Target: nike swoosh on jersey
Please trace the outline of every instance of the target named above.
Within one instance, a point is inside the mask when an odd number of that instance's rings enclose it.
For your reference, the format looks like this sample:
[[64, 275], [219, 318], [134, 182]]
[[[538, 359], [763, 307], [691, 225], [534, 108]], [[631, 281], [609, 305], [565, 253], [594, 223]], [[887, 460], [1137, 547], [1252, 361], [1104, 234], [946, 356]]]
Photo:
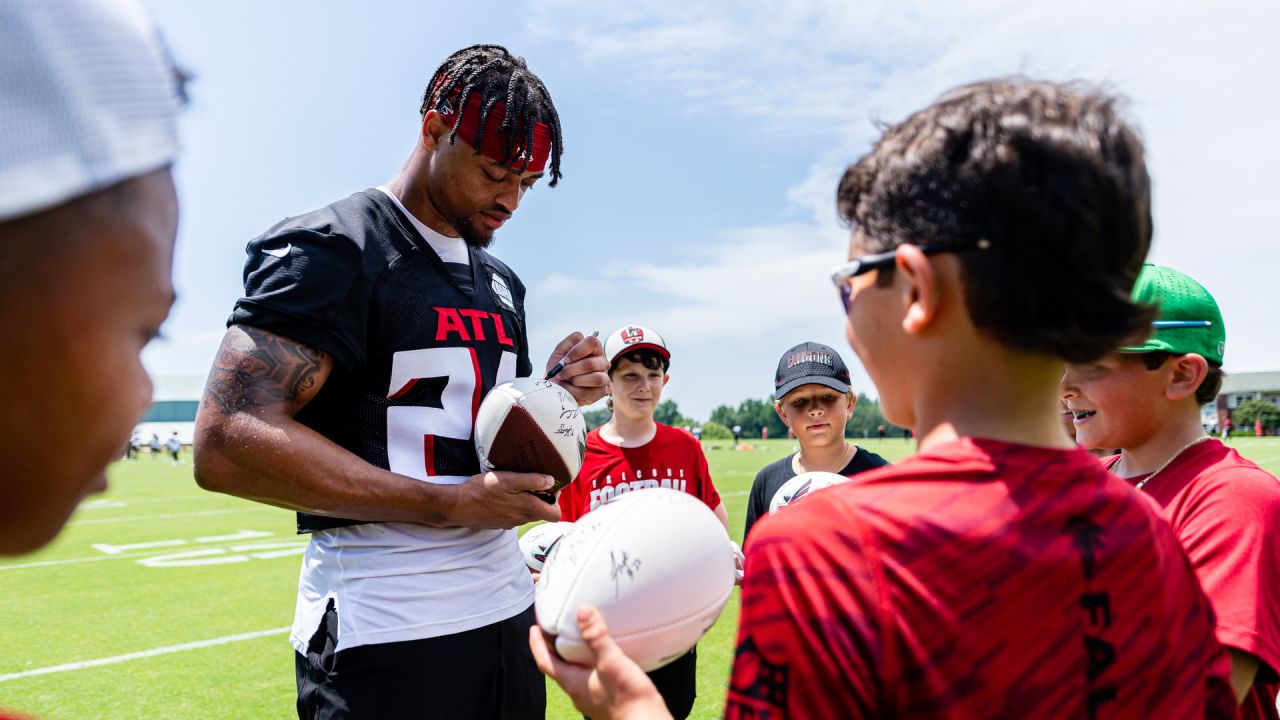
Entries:
[[288, 255], [288, 254], [292, 248], [292, 243], [288, 243], [280, 247], [270, 248], [263, 248], [261, 252], [278, 258], [282, 258]]

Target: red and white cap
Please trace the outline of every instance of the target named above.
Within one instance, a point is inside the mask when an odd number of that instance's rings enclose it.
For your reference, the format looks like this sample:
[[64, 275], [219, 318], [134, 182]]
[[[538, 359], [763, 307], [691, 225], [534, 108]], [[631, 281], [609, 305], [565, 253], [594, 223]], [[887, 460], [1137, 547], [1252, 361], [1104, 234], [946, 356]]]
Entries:
[[604, 341], [604, 353], [612, 369], [617, 358], [626, 353], [640, 349], [648, 349], [656, 352], [669, 363], [670, 359], [670, 353], [663, 338], [655, 331], [649, 328], [637, 325], [626, 325], [611, 333]]

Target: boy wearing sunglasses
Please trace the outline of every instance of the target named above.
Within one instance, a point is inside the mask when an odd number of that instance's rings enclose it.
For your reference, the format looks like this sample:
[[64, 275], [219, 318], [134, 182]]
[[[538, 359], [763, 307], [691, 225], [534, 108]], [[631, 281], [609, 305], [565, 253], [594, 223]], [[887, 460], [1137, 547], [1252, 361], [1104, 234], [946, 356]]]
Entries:
[[825, 471], [849, 477], [861, 472], [889, 464], [885, 459], [845, 440], [844, 430], [856, 402], [850, 388], [850, 374], [839, 353], [829, 346], [814, 342], [804, 342], [790, 349], [780, 358], [775, 376], [775, 411], [795, 436], [800, 446], [798, 451], [763, 468], [755, 477], [748, 499], [743, 537], [745, 541], [756, 521], [765, 516], [774, 494], [791, 478], [806, 472]]
[[1092, 362], [1069, 365], [1062, 383], [1062, 397], [1073, 415], [1078, 440], [1087, 447], [1121, 448], [1119, 453], [1103, 460], [1107, 468], [1153, 498], [1164, 510], [1215, 609], [1217, 638], [1228, 650], [1231, 662], [1231, 682], [1244, 718], [1276, 718], [1276, 669], [1280, 667], [1280, 596], [1271, 590], [1280, 586], [1280, 537], [1270, 530], [1280, 524], [1280, 485], [1275, 477], [1205, 433], [1200, 421], [1200, 406], [1215, 400], [1221, 385], [1225, 335], [1221, 313], [1212, 295], [1194, 279], [1169, 268], [1146, 264], [1134, 289], [1134, 301], [1159, 307], [1151, 338]]
[[[1173, 532], [1153, 505], [1067, 438], [1058, 416], [1060, 379], [1066, 362], [1092, 362], [1150, 326], [1152, 312], [1129, 299], [1151, 238], [1149, 181], [1138, 134], [1119, 117], [1115, 99], [1090, 88], [1013, 78], [961, 86], [892, 128], [843, 177], [836, 195], [840, 214], [851, 224], [850, 261], [834, 274], [845, 298], [847, 338], [877, 387], [887, 420], [916, 430], [919, 454], [824, 491], [823, 503], [802, 503], [761, 521], [750, 537], [737, 647], [725, 712], [727, 718], [798, 717], [1231, 718], [1236, 714], [1227, 661], [1213, 633], [1212, 610]], [[577, 615], [595, 662], [587, 668], [554, 659], [536, 627], [530, 637], [537, 662], [593, 717], [656, 717], [653, 691], [608, 636], [598, 613], [586, 607]]]

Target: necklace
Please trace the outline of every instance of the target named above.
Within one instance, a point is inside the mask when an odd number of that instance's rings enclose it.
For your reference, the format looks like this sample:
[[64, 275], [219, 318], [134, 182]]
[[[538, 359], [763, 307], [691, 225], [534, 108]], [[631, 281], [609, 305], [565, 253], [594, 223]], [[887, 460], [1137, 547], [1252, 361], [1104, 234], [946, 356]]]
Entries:
[[[837, 465], [829, 472], [837, 473], [849, 463], [856, 452], [856, 446], [846, 442], [844, 451]], [[793, 463], [798, 467], [792, 468], [800, 472], [813, 472], [805, 466], [801, 459], [801, 454], [798, 452]]]
[[[1206, 434], [1191, 441], [1182, 447], [1177, 451], [1157, 469], [1135, 485], [1135, 489], [1140, 490], [1161, 472], [1171, 465], [1183, 453], [1193, 446], [1199, 443], [1211, 439]], [[1119, 476], [1119, 470], [1123, 459], [1123, 455], [1112, 465], [1111, 472]]]

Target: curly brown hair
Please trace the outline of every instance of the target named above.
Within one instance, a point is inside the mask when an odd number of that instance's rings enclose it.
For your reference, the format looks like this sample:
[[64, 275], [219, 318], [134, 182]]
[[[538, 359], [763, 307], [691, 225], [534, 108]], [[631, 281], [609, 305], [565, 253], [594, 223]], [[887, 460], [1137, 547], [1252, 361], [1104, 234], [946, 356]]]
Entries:
[[1149, 330], [1154, 310], [1131, 302], [1130, 292], [1149, 248], [1152, 231], [1149, 182], [1140, 135], [1120, 117], [1117, 98], [1093, 87], [1006, 77], [960, 86], [900, 123], [887, 128], [870, 153], [848, 168], [839, 185], [836, 204], [844, 221], [865, 236], [866, 252], [884, 252], [906, 243], [974, 245], [979, 239], [988, 241], [990, 250], [958, 253], [967, 310], [977, 329], [1007, 346], [1074, 362], [1092, 361]]

